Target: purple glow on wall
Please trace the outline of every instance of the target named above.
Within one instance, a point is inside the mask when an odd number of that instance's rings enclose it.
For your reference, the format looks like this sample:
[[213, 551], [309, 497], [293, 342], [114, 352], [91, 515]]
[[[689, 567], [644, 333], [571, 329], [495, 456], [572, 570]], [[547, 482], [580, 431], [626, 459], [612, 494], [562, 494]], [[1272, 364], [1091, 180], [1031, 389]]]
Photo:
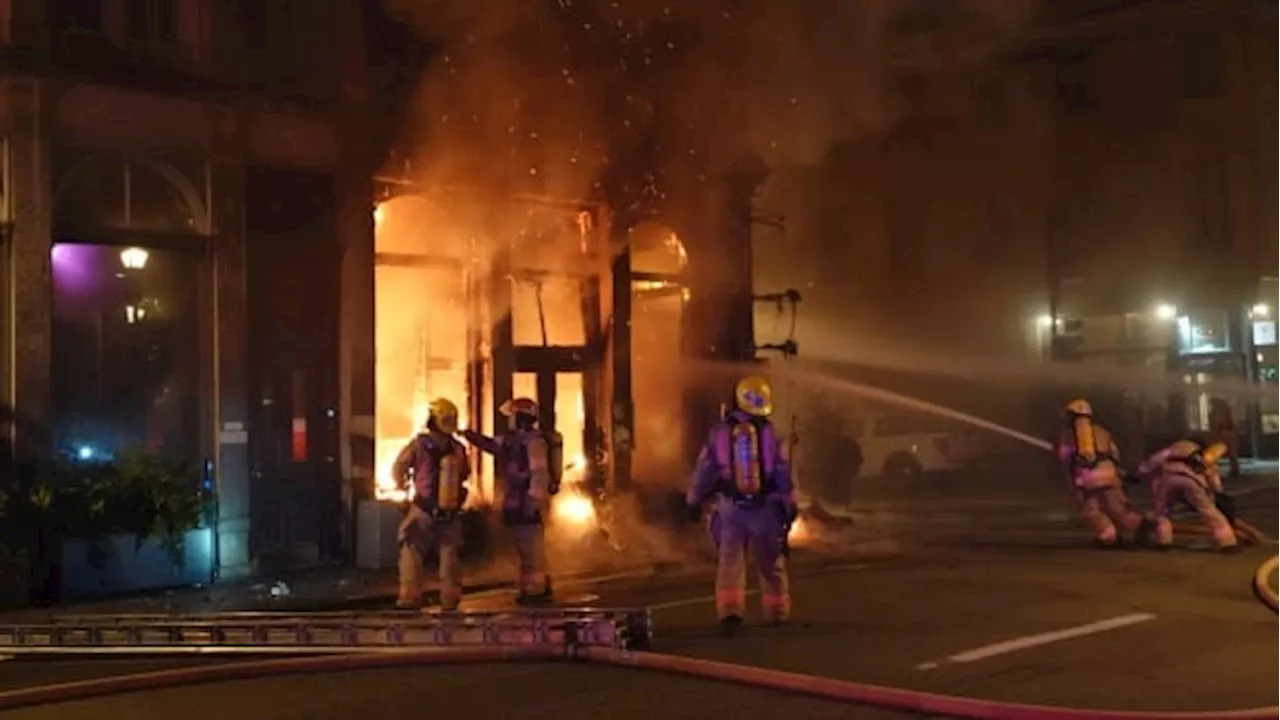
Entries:
[[55, 292], [64, 292], [80, 295], [90, 293], [97, 289], [101, 281], [103, 248], [81, 244], [55, 243], [51, 250], [52, 282]]

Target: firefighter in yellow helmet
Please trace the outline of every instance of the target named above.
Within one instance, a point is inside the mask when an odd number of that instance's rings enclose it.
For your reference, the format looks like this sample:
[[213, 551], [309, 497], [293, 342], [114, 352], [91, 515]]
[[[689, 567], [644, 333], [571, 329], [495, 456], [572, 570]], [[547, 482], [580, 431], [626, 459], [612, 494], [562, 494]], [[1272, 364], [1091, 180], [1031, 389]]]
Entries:
[[713, 427], [699, 455], [692, 482], [684, 500], [690, 519], [700, 518], [703, 503], [714, 498], [712, 537], [718, 556], [715, 601], [717, 616], [726, 635], [733, 635], [745, 616], [746, 550], [749, 544], [760, 579], [762, 604], [769, 620], [777, 624], [790, 619], [791, 600], [787, 567], [785, 535], [797, 513], [785, 441], [778, 434], [769, 418], [773, 410], [772, 387], [763, 377], [746, 377], [736, 384], [733, 407]]
[[439, 398], [430, 403], [427, 421], [421, 432], [407, 443], [396, 458], [392, 468], [393, 476], [402, 487], [411, 486], [413, 491], [408, 510], [398, 529], [399, 555], [399, 588], [397, 607], [416, 608], [422, 605], [422, 577], [425, 555], [434, 542], [439, 549], [440, 604], [444, 610], [457, 609], [462, 591], [458, 553], [462, 538], [459, 516], [468, 492], [469, 467], [466, 448], [453, 436], [458, 428], [458, 409], [450, 400]]
[[1148, 457], [1138, 469], [1138, 475], [1151, 478], [1152, 495], [1155, 502], [1155, 534], [1157, 546], [1163, 549], [1171, 546], [1173, 541], [1172, 511], [1182, 501], [1194, 508], [1209, 528], [1215, 543], [1222, 553], [1234, 553], [1240, 550], [1234, 528], [1229, 496], [1224, 495], [1223, 483], [1218, 468], [1218, 462], [1229, 450], [1224, 442], [1206, 443], [1191, 439], [1182, 439]]
[[516, 398], [503, 404], [499, 411], [508, 418], [508, 430], [492, 438], [472, 430], [464, 430], [463, 437], [470, 443], [495, 457], [495, 473], [504, 481], [503, 520], [512, 533], [520, 563], [520, 590], [517, 601], [522, 604], [550, 602], [552, 590], [546, 564], [544, 523], [551, 496], [557, 493], [563, 470], [562, 439], [559, 433], [541, 428], [538, 405], [530, 398]]
[[1105, 547], [1115, 547], [1121, 543], [1119, 528], [1138, 534], [1144, 529], [1144, 517], [1129, 507], [1122, 483], [1122, 477], [1119, 468], [1120, 456], [1117, 446], [1108, 430], [1095, 421], [1090, 403], [1082, 398], [1067, 404], [1064, 414], [1064, 425], [1057, 447], [1057, 454], [1065, 470], [1083, 519], [1094, 530], [1096, 542]]

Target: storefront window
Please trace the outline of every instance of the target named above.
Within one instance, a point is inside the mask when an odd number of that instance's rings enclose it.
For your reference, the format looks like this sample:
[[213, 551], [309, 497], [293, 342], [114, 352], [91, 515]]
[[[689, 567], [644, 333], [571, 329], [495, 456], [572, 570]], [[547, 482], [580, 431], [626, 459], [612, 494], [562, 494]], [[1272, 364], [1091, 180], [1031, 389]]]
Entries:
[[375, 270], [376, 316], [375, 345], [379, 492], [391, 498], [396, 484], [390, 476], [390, 466], [399, 450], [425, 424], [429, 402], [436, 397], [448, 398], [458, 406], [462, 425], [468, 424], [467, 381], [468, 348], [466, 343], [467, 313], [462, 275], [453, 269], [416, 266], [378, 265]]
[[1178, 346], [1179, 355], [1227, 352], [1231, 349], [1228, 328], [1227, 313], [1220, 311], [1200, 311], [1177, 317]]
[[196, 460], [200, 457], [200, 358], [199, 259], [197, 255], [143, 248], [59, 243], [52, 247], [53, 328], [51, 382], [55, 440], [61, 448], [85, 457], [109, 456], [129, 448], [141, 448], [177, 459]]
[[512, 303], [513, 343], [518, 346], [580, 346], [585, 344], [586, 338], [581, 289], [581, 281], [575, 278], [555, 277], [546, 276], [542, 278], [518, 279], [512, 281]]

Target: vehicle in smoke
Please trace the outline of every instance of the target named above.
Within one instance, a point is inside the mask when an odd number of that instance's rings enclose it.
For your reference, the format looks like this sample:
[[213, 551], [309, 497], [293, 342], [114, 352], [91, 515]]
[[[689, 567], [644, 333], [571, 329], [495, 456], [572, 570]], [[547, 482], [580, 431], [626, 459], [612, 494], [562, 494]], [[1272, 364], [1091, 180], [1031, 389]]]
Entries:
[[983, 444], [979, 435], [971, 430], [956, 428], [937, 418], [922, 414], [884, 414], [864, 414], [851, 420], [850, 427], [854, 437], [862, 449], [864, 474], [886, 478], [903, 479], [916, 478], [931, 474], [960, 470], [979, 464], [984, 456]]

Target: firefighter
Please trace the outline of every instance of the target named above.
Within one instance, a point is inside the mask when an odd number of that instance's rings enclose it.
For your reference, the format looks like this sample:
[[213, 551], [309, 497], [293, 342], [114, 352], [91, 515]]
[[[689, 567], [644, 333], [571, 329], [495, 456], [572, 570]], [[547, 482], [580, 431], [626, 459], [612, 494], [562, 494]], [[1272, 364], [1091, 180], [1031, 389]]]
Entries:
[[1076, 399], [1065, 407], [1065, 424], [1057, 448], [1057, 454], [1065, 469], [1082, 517], [1094, 531], [1096, 543], [1104, 547], [1117, 547], [1122, 543], [1118, 528], [1143, 536], [1148, 527], [1142, 515], [1132, 510], [1128, 505], [1118, 465], [1121, 458], [1110, 432], [1094, 420], [1092, 407], [1086, 400]]
[[1223, 483], [1216, 463], [1230, 451], [1224, 442], [1216, 442], [1208, 445], [1192, 439], [1182, 439], [1157, 452], [1145, 460], [1138, 469], [1138, 475], [1151, 478], [1152, 495], [1155, 502], [1155, 534], [1157, 546], [1164, 550], [1172, 546], [1173, 538], [1172, 511], [1181, 502], [1185, 502], [1194, 509], [1209, 528], [1216, 546], [1224, 553], [1234, 553], [1240, 550], [1234, 528], [1229, 497], [1223, 493]]
[[762, 602], [767, 618], [777, 625], [790, 619], [791, 603], [785, 553], [785, 533], [796, 512], [786, 447], [769, 418], [773, 408], [771, 385], [762, 377], [749, 377], [737, 382], [733, 409], [716, 423], [699, 455], [692, 483], [685, 497], [686, 512], [695, 521], [701, 517], [703, 503], [714, 498], [712, 533], [718, 556], [715, 602], [717, 615], [726, 636], [734, 634], [745, 616], [746, 550], [749, 545], [760, 577]]
[[513, 534], [520, 565], [520, 591], [518, 602], [525, 604], [551, 601], [552, 589], [546, 563], [544, 521], [551, 496], [557, 493], [563, 469], [561, 436], [553, 430], [545, 431], [540, 427], [538, 404], [529, 398], [516, 398], [503, 404], [499, 410], [508, 420], [508, 431], [491, 438], [473, 430], [463, 430], [463, 437], [470, 443], [495, 457], [495, 473], [504, 480], [503, 521]]
[[423, 430], [402, 449], [392, 467], [393, 476], [402, 488], [411, 484], [413, 494], [398, 531], [399, 555], [399, 588], [397, 607], [409, 609], [422, 607], [422, 574], [425, 556], [433, 543], [439, 547], [440, 604], [444, 610], [455, 610], [460, 602], [462, 590], [458, 553], [462, 535], [459, 514], [466, 499], [469, 470], [466, 448], [453, 437], [458, 425], [458, 409], [450, 400], [439, 398], [430, 403], [427, 421]]

